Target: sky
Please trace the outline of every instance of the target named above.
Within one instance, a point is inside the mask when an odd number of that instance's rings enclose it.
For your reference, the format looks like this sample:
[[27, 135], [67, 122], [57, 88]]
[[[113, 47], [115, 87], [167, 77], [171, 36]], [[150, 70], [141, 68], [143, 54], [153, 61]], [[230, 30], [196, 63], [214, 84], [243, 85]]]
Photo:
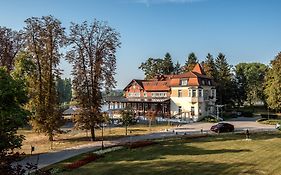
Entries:
[[[281, 49], [281, 0], [5, 0], [0, 0], [0, 26], [4, 26], [16, 30], [22, 29], [25, 25], [24, 20], [33, 16], [39, 17], [48, 15], [52, 15], [61, 21], [67, 32], [71, 22], [80, 23], [86, 20], [90, 23], [94, 19], [102, 21], [107, 21], [109, 25], [117, 30], [120, 34], [121, 47], [117, 51], [117, 69], [116, 71], [117, 89], [122, 89], [133, 79], [143, 79], [144, 75], [142, 71], [138, 69], [141, 63], [150, 57], [155, 58], [163, 58], [168, 51], [172, 56], [174, 62], [178, 61], [183, 65], [189, 53], [195, 52], [200, 61], [203, 61], [209, 52], [215, 57], [221, 52], [225, 54], [229, 63], [235, 65], [241, 62], [260, 62], [268, 65]], [[71, 77], [72, 66], [62, 58], [60, 66], [64, 70], [63, 77]]]

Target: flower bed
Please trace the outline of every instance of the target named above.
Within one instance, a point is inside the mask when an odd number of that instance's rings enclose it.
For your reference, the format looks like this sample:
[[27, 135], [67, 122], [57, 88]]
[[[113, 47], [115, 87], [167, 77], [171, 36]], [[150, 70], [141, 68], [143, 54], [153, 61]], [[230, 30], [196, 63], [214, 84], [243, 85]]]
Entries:
[[103, 156], [96, 154], [92, 154], [94, 153], [88, 155], [82, 159], [76, 161], [70, 164], [65, 166], [65, 168], [70, 170], [78, 168], [84, 165], [96, 160], [101, 157]]

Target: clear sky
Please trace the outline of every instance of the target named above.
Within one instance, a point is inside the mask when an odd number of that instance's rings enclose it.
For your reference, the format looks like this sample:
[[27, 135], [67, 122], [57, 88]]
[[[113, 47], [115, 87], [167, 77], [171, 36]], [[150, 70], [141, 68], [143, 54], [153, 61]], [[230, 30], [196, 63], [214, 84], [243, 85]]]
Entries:
[[[171, 54], [174, 62], [179, 61], [182, 65], [190, 52], [195, 52], [199, 59], [202, 61], [209, 52], [215, 56], [220, 52], [225, 53], [230, 64], [234, 65], [240, 62], [260, 62], [268, 64], [281, 49], [281, 0], [0, 0], [0, 26], [5, 26], [14, 29], [20, 29], [25, 25], [24, 20], [32, 16], [52, 15], [59, 19], [67, 29], [71, 21], [79, 23], [85, 20], [90, 21], [95, 18], [99, 20], [106, 21], [121, 34], [121, 40], [122, 44], [117, 53], [117, 88], [122, 89], [132, 79], [136, 78], [140, 79], [144, 77], [143, 72], [138, 69], [139, 65], [149, 57], [162, 58], [167, 51]], [[61, 66], [64, 71], [64, 77], [70, 77], [71, 67], [66, 61], [62, 60]]]

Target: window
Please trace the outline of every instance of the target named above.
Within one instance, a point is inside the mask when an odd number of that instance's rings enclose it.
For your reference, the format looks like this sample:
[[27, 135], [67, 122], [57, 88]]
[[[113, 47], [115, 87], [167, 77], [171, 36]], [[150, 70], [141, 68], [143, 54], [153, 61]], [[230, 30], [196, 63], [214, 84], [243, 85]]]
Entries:
[[195, 109], [192, 105], [191, 110], [191, 116], [194, 116], [195, 114]]
[[209, 79], [208, 81], [208, 85], [210, 86], [211, 85], [211, 81]]
[[213, 89], [211, 91], [211, 96], [214, 98], [216, 95], [216, 91], [217, 90]]
[[128, 96], [131, 97], [140, 97], [140, 93], [129, 93]]
[[147, 93], [145, 91], [143, 95], [145, 97], [147, 97]]
[[183, 86], [187, 86], [188, 84], [188, 80], [186, 79], [181, 79], [180, 81], [180, 85]]
[[205, 80], [202, 80], [202, 85], [205, 85]]
[[201, 89], [199, 89], [198, 94], [199, 97], [203, 97], [203, 90]]
[[182, 112], [182, 106], [178, 106], [178, 114], [181, 114]]
[[188, 92], [188, 96], [191, 97], [192, 97], [192, 89], [189, 89]]
[[193, 89], [192, 92], [192, 97], [196, 97], [196, 89]]
[[178, 97], [182, 97], [182, 90], [178, 90]]
[[166, 97], [167, 95], [167, 93], [165, 92], [153, 92], [152, 95], [152, 97]]

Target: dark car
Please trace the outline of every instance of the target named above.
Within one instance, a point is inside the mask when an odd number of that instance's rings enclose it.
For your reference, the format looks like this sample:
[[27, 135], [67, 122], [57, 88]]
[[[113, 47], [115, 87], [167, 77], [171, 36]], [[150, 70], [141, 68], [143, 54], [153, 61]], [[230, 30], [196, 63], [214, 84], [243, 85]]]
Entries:
[[219, 123], [217, 124], [212, 126], [210, 130], [217, 133], [226, 132], [233, 132], [234, 130], [234, 126], [232, 124], [226, 123]]

